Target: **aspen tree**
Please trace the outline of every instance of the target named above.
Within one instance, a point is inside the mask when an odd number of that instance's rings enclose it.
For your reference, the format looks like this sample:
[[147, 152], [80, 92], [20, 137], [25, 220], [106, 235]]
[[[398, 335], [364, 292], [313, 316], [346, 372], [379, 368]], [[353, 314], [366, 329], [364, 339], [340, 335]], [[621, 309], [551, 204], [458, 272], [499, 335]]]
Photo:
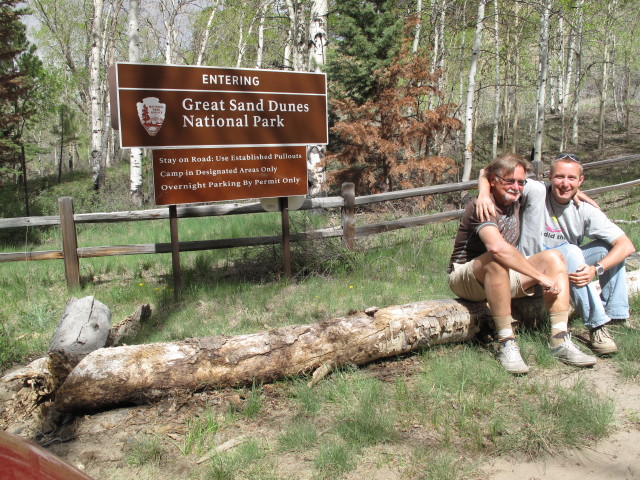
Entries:
[[483, 24], [485, 16], [485, 6], [486, 0], [479, 0], [478, 6], [475, 35], [472, 50], [472, 54], [471, 63], [469, 69], [466, 106], [465, 123], [465, 138], [464, 163], [462, 181], [468, 181], [470, 178], [473, 156], [473, 124], [475, 109], [475, 92], [476, 74], [482, 39], [483, 28]]
[[[128, 37], [129, 61], [135, 63], [139, 62], [140, 54], [139, 31], [139, 0], [129, 0]], [[142, 148], [132, 148], [130, 151], [130, 195], [134, 203], [139, 206], [142, 205], [143, 196], [142, 183]]]
[[536, 113], [533, 162], [535, 172], [538, 176], [542, 174], [541, 168], [543, 136], [544, 132], [546, 92], [548, 69], [548, 55], [550, 14], [551, 0], [546, 0], [541, 17], [540, 26], [539, 74], [538, 79], [538, 86], [536, 106]]

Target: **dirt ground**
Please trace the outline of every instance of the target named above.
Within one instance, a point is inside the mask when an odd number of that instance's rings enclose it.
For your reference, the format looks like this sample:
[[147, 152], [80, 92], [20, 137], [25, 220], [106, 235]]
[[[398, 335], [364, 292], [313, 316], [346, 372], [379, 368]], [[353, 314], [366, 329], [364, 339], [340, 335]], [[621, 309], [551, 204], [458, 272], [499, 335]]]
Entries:
[[[187, 422], [208, 407], [220, 413], [247, 402], [239, 390], [230, 389], [173, 397], [155, 404], [115, 409], [90, 415], [63, 418], [62, 426], [47, 438], [46, 447], [52, 452], [99, 480], [138, 479], [176, 479], [199, 478], [198, 469], [204, 470], [207, 454], [184, 456], [180, 450], [187, 432]], [[640, 386], [636, 381], [622, 380], [615, 360], [603, 359], [592, 369], [581, 370], [573, 368], [563, 369], [558, 381], [566, 386], [581, 379], [594, 386], [597, 392], [614, 400], [617, 421], [612, 435], [596, 444], [574, 451], [563, 451], [536, 461], [519, 461], [505, 457], [481, 461], [472, 479], [499, 480], [513, 479], [540, 480], [547, 479], [616, 480], [640, 478]], [[262, 411], [255, 418], [235, 420], [231, 428], [222, 429], [214, 438], [219, 450], [231, 450], [246, 438], [257, 438], [275, 446], [277, 436], [292, 419], [295, 409], [287, 393], [289, 388], [285, 383], [263, 385]], [[377, 480], [396, 480], [416, 478], [416, 473], [407, 467], [416, 438], [416, 432], [407, 431], [405, 437], [395, 444], [372, 448], [360, 459], [357, 468], [345, 477], [349, 479], [373, 478]], [[148, 468], [133, 467], [127, 464], [127, 457], [132, 444], [141, 436], [160, 437], [165, 451], [160, 467]], [[285, 452], [275, 454], [276, 478], [291, 479], [309, 479], [314, 477], [312, 455]], [[384, 382], [393, 382], [398, 375], [409, 376], [417, 371], [420, 361], [416, 355], [377, 363], [362, 368]], [[22, 419], [14, 419], [1, 427], [12, 432], [20, 432]], [[551, 372], [540, 369], [529, 374], [548, 378]]]
[[615, 433], [594, 445], [585, 445], [584, 449], [561, 452], [536, 461], [517, 462], [504, 457], [486, 463], [483, 467], [484, 476], [478, 478], [497, 480], [510, 480], [514, 479], [531, 480], [600, 480], [604, 479], [615, 480], [628, 480], [640, 478], [640, 385], [636, 382], [626, 381], [621, 379], [615, 363], [606, 359], [600, 361], [593, 369], [576, 371], [560, 381], [569, 385], [580, 377], [595, 387], [597, 392], [613, 399], [615, 403], [617, 421]]

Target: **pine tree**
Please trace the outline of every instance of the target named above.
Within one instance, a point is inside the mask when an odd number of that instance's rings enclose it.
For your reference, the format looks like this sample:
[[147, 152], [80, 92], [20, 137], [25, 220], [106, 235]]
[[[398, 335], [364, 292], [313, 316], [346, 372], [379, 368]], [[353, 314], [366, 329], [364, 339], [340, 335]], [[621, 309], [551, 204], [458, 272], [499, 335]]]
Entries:
[[18, 57], [27, 49], [28, 45], [26, 38], [26, 27], [19, 19], [26, 11], [16, 8], [19, 0], [0, 0], [0, 167], [14, 166], [17, 162], [19, 146], [16, 142], [17, 138], [20, 119], [20, 114], [16, 109], [16, 103], [27, 87], [27, 80], [24, 74], [18, 68]]
[[406, 9], [401, 8], [402, 0], [342, 0], [337, 2], [329, 17], [329, 44], [333, 47], [329, 50], [326, 70], [331, 80], [332, 97], [343, 99], [348, 98], [361, 105], [377, 91], [378, 72], [381, 68], [388, 67], [398, 52], [401, 42]]
[[[430, 57], [423, 52], [411, 53], [411, 38], [407, 36], [398, 55], [388, 69], [377, 71], [377, 89], [371, 99], [359, 106], [353, 99], [333, 100], [332, 105], [338, 120], [331, 130], [338, 139], [334, 144], [334, 153], [327, 156], [327, 163], [336, 162], [341, 166], [332, 175], [337, 185], [346, 180], [355, 183], [359, 194], [374, 193], [402, 188], [411, 188], [436, 183], [454, 163], [452, 159], [439, 156], [430, 156], [429, 152], [435, 141], [442, 141], [450, 132], [461, 128], [461, 123], [452, 116], [454, 104], [443, 104], [434, 110], [428, 110], [429, 95], [441, 96], [437, 88], [437, 75], [430, 72], [431, 68]], [[406, 31], [411, 32], [411, 25]]]

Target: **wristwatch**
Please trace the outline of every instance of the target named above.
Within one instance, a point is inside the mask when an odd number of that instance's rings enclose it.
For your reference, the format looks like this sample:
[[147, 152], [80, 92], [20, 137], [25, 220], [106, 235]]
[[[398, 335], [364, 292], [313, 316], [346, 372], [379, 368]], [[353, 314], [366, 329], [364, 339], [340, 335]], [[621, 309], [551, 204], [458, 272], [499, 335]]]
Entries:
[[601, 276], [604, 272], [605, 271], [603, 266], [599, 263], [596, 263], [595, 267], [597, 276]]

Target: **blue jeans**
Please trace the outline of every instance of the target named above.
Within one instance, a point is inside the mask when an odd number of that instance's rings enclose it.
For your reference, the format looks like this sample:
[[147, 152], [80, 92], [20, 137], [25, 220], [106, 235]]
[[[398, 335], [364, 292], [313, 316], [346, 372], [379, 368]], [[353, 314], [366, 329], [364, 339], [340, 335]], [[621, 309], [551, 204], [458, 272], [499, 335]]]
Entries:
[[[571, 299], [578, 313], [582, 318], [586, 327], [591, 329], [602, 325], [613, 319], [627, 319], [629, 315], [629, 309], [624, 262], [606, 271], [598, 278], [602, 293], [599, 295], [593, 283], [579, 288], [571, 283], [570, 290]], [[555, 248], [565, 257], [568, 272], [575, 272], [581, 264], [594, 265], [607, 255], [611, 248], [610, 244], [601, 240], [596, 240], [582, 246], [575, 245], [567, 243]]]

